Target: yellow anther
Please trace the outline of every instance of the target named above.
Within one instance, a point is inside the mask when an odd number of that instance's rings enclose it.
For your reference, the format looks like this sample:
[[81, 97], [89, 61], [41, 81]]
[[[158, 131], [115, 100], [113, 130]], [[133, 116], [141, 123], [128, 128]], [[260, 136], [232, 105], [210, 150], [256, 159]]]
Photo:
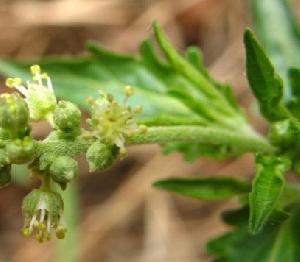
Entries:
[[147, 126], [143, 125], [139, 125], [139, 130], [141, 134], [145, 134], [146, 133], [148, 129]]
[[32, 233], [32, 230], [31, 230], [28, 228], [24, 228], [22, 229], [22, 233], [25, 237], [29, 237]]
[[[17, 146], [21, 146], [22, 144], [22, 140], [18, 138], [19, 139], [15, 139], [15, 141], [14, 141]], [[35, 222], [39, 223], [36, 221], [35, 221]]]
[[39, 226], [39, 222], [38, 221], [34, 221], [33, 226], [34, 228], [38, 228]]
[[94, 99], [90, 96], [89, 96], [85, 98], [86, 102], [90, 103], [88, 104], [93, 104], [94, 103]]
[[142, 108], [139, 104], [138, 106], [136, 106], [133, 110], [134, 113], [141, 113], [142, 112]]
[[42, 230], [46, 228], [45, 224], [44, 224], [40, 222], [38, 226], [39, 229]]
[[132, 87], [128, 85], [124, 87], [124, 91], [127, 97], [128, 96], [132, 96], [134, 93], [134, 91]]
[[110, 103], [114, 101], [114, 99], [112, 95], [111, 94], [107, 94], [107, 99]]
[[59, 225], [56, 230], [56, 235], [57, 239], [64, 239], [65, 237], [66, 230], [64, 226], [63, 225]]
[[41, 78], [43, 79], [47, 79], [48, 78], [48, 74], [45, 72], [41, 74]]
[[32, 74], [36, 74], [41, 72], [41, 69], [39, 65], [32, 65], [30, 68], [30, 69], [32, 73]]
[[14, 78], [14, 85], [16, 86], [20, 86], [22, 83], [22, 79], [20, 78]]
[[48, 241], [51, 240], [51, 235], [48, 233], [46, 237], [46, 238]]
[[13, 78], [7, 78], [5, 83], [7, 87], [13, 87], [15, 82]]

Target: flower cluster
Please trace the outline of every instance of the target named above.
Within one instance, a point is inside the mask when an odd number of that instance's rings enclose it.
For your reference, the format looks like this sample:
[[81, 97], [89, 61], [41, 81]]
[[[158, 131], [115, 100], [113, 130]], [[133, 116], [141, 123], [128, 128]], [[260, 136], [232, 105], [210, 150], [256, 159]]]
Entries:
[[[78, 162], [73, 158], [76, 154], [85, 153], [89, 164], [90, 171], [109, 167], [119, 154], [123, 158], [126, 154], [126, 139], [134, 134], [142, 133], [147, 130], [145, 126], [139, 126], [134, 119], [135, 115], [142, 111], [140, 106], [133, 108], [127, 105], [127, 100], [133, 93], [133, 89], [127, 85], [124, 90], [125, 96], [123, 103], [117, 103], [111, 95], [103, 94], [97, 99], [89, 99], [91, 106], [91, 117], [88, 121], [91, 130], [86, 130], [81, 127], [81, 111], [75, 104], [65, 101], [57, 102], [50, 78], [38, 65], [32, 65], [31, 69], [32, 79], [24, 84], [20, 78], [10, 78], [6, 79], [6, 85], [16, 89], [20, 93], [0, 94], [0, 186], [6, 186], [11, 180], [11, 164], [27, 164], [33, 176], [41, 180], [41, 186], [28, 194], [23, 201], [22, 211], [25, 221], [22, 232], [26, 236], [34, 236], [40, 242], [50, 239], [54, 230], [58, 239], [64, 238], [66, 231], [63, 220], [63, 201], [60, 195], [53, 187], [54, 182], [64, 191], [67, 186], [78, 174]], [[36, 141], [31, 134], [30, 121], [49, 120], [53, 130], [44, 141]]]
[[119, 148], [119, 152], [122, 157], [126, 156], [127, 152], [125, 146], [126, 138], [134, 134], [146, 132], [147, 128], [143, 125], [138, 125], [134, 119], [135, 115], [141, 112], [142, 110], [141, 106], [136, 106], [134, 109], [127, 105], [127, 101], [129, 97], [133, 95], [133, 88], [129, 86], [125, 86], [124, 90], [125, 96], [123, 103], [119, 103], [109, 94], [100, 93], [100, 98], [95, 100], [91, 98], [88, 99], [88, 101], [91, 105], [91, 113], [92, 117], [88, 121], [89, 124], [92, 130], [92, 135], [104, 144], [115, 145]]

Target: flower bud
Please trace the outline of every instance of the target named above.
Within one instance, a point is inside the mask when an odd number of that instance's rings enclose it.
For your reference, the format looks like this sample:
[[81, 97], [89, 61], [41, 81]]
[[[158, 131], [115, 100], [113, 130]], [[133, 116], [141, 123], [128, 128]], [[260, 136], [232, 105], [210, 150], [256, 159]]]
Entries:
[[7, 185], [11, 182], [11, 165], [5, 165], [0, 168], [0, 187], [3, 187]]
[[39, 242], [43, 242], [45, 240], [51, 240], [51, 231], [54, 230], [60, 229], [61, 232], [63, 227], [65, 229], [62, 223], [63, 201], [60, 195], [56, 192], [44, 191], [40, 189], [35, 189], [24, 198], [22, 207], [22, 211], [25, 221], [25, 223], [22, 231], [25, 236], [29, 236], [33, 234]]
[[86, 155], [89, 165], [89, 172], [93, 172], [98, 169], [103, 169], [109, 167], [113, 162], [116, 157], [118, 150], [116, 146], [111, 145], [107, 145], [97, 141], [92, 144], [88, 149]]
[[62, 186], [67, 183], [74, 179], [77, 176], [78, 172], [78, 166], [76, 161], [70, 157], [68, 156], [58, 156], [51, 165], [50, 167], [50, 171], [52, 179], [56, 182], [62, 185]]
[[2, 94], [0, 97], [0, 127], [6, 130], [11, 133], [17, 134], [21, 133], [25, 133], [28, 129], [29, 117], [29, 110], [27, 105], [24, 99], [20, 95], [16, 93], [10, 94]]
[[34, 156], [35, 150], [35, 142], [32, 138], [27, 136], [23, 139], [17, 139], [13, 141], [11, 141], [6, 145], [6, 149], [9, 161], [12, 163], [17, 164], [23, 164], [28, 162], [32, 160]]
[[74, 104], [70, 102], [62, 101], [60, 101], [57, 106], [54, 112], [54, 123], [59, 130], [66, 132], [74, 132], [80, 131], [80, 124], [81, 112], [78, 107]]

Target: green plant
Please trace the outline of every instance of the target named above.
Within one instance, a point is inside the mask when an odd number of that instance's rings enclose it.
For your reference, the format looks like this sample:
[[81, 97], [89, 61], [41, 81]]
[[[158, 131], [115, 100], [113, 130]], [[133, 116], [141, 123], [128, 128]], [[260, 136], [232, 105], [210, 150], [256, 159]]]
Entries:
[[[2, 186], [10, 182], [10, 164], [28, 164], [32, 174], [42, 181], [40, 189], [35, 189], [24, 199], [23, 208], [25, 223], [23, 234], [28, 235], [34, 234], [40, 242], [51, 237], [51, 229], [55, 229], [58, 238], [63, 238], [66, 230], [62, 221], [63, 201], [54, 184], [64, 190], [77, 175], [77, 164], [73, 157], [82, 153], [86, 154], [91, 171], [109, 167], [117, 157], [124, 158], [126, 154], [126, 146], [133, 144], [160, 143], [165, 154], [177, 150], [183, 153], [185, 159], [192, 160], [201, 156], [219, 159], [235, 156], [250, 152], [255, 154], [256, 175], [252, 182], [226, 177], [167, 178], [153, 183], [156, 187], [187, 196], [207, 200], [214, 200], [239, 196], [241, 201], [241, 208], [223, 213], [223, 220], [230, 225], [234, 226], [234, 230], [208, 242], [208, 252], [220, 255], [217, 261], [297, 261], [300, 184], [286, 182], [285, 175], [289, 170], [300, 174], [300, 130], [299, 97], [300, 69], [290, 67], [300, 66], [300, 62], [289, 53], [299, 48], [299, 35], [286, 5], [282, 11], [283, 0], [265, 1], [255, 0], [253, 4], [257, 27], [267, 52], [249, 29], [245, 29], [244, 40], [246, 55], [246, 69], [248, 81], [259, 106], [262, 115], [270, 125], [268, 136], [259, 135], [247, 120], [241, 108], [232, 94], [230, 86], [214, 80], [203, 65], [200, 51], [195, 47], [188, 48], [184, 56], [176, 52], [156, 22], [153, 26], [155, 38], [166, 59], [157, 56], [150, 39], [141, 43], [140, 56], [135, 57], [125, 54], [115, 54], [92, 43], [87, 44], [91, 55], [85, 57], [65, 58], [47, 58], [36, 61], [22, 61], [0, 60], [0, 71], [6, 75], [15, 75], [19, 77], [6, 79], [7, 86], [17, 89], [23, 96], [16, 93], [1, 95], [0, 113], [1, 139], [0, 180]], [[281, 18], [286, 16], [288, 22], [282, 25], [282, 32], [288, 32], [281, 44], [282, 49], [274, 48], [276, 40], [266, 25], [274, 20], [263, 19], [265, 11], [282, 12]], [[30, 121], [47, 120], [54, 130], [43, 140], [37, 141], [31, 135]], [[77, 105], [89, 110], [91, 115], [88, 121], [89, 129], [82, 128], [80, 122], [80, 112]], [[55, 95], [50, 77], [34, 64], [39, 64], [52, 75], [55, 89]], [[90, 96], [85, 103], [79, 92], [83, 87]], [[21, 79], [30, 79], [27, 69], [31, 64], [32, 79], [24, 86]], [[59, 98], [71, 100], [57, 102], [56, 93]]]

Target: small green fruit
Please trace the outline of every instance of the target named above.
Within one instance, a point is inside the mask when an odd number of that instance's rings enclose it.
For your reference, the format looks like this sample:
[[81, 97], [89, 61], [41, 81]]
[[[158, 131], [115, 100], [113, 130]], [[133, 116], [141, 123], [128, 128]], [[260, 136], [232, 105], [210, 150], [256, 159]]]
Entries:
[[50, 167], [50, 171], [52, 179], [56, 182], [63, 185], [69, 182], [75, 178], [77, 176], [78, 172], [78, 165], [76, 161], [70, 157], [68, 156], [58, 156], [51, 165]]
[[26, 133], [28, 129], [29, 117], [29, 110], [27, 105], [25, 101], [21, 96], [16, 93], [10, 94], [2, 94], [0, 97], [0, 127], [12, 133], [17, 134], [22, 133]]
[[92, 144], [88, 149], [86, 155], [89, 164], [89, 168], [90, 172], [93, 172], [98, 169], [104, 169], [110, 166], [116, 158], [118, 151], [117, 147], [113, 145], [107, 145], [97, 141]]
[[80, 129], [80, 124], [81, 112], [79, 108], [74, 104], [70, 102], [62, 101], [60, 101], [56, 107], [55, 111], [54, 112], [54, 122], [58, 129], [65, 132], [70, 132], [79, 131]]
[[22, 164], [27, 163], [33, 159], [35, 151], [35, 141], [30, 137], [26, 137], [23, 139], [17, 139], [13, 141], [10, 141], [6, 146], [6, 150], [10, 163], [18, 164]]

